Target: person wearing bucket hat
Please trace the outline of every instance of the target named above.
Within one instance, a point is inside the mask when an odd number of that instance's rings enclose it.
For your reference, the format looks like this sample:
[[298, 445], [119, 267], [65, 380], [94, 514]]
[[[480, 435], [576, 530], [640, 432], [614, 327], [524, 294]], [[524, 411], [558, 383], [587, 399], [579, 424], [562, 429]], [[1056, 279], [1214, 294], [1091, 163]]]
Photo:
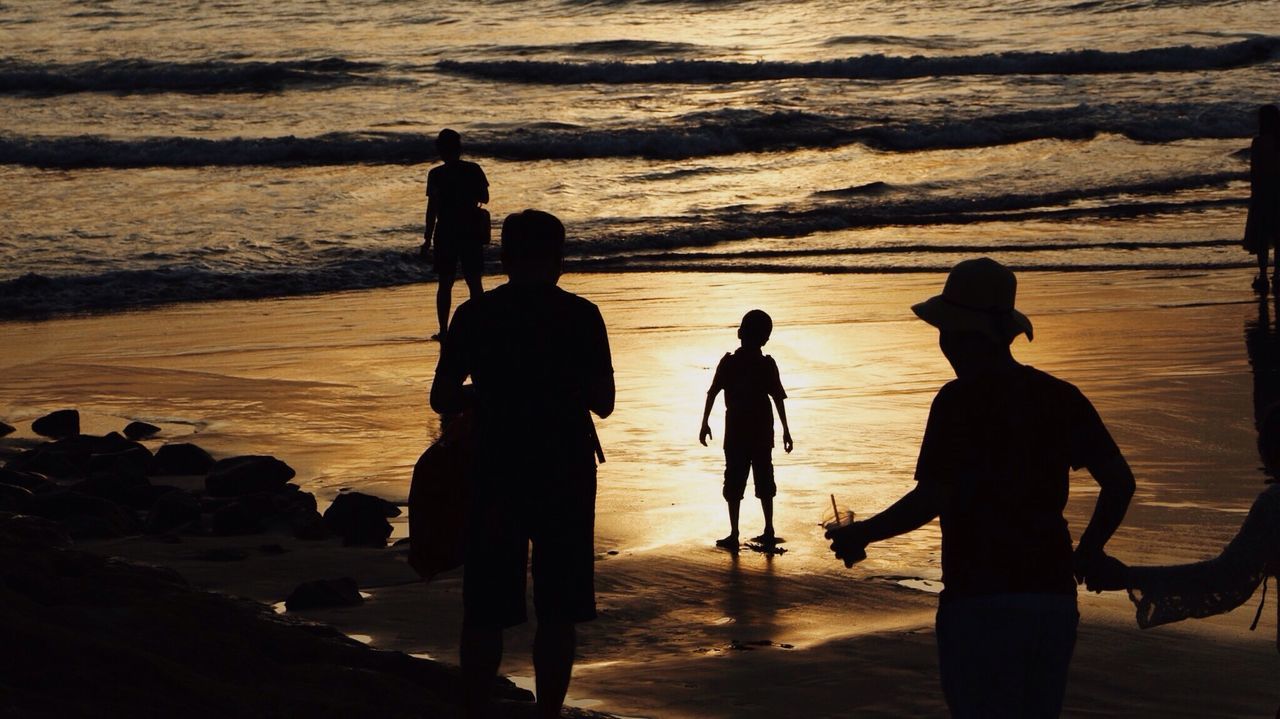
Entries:
[[1029, 341], [1034, 337], [1031, 321], [1014, 307], [1017, 281], [1014, 274], [998, 262], [986, 257], [959, 262], [949, 274], [942, 293], [912, 307], [913, 312], [927, 323], [946, 331], [970, 331], [984, 334], [998, 343], [1006, 344], [1019, 334], [1026, 334]]
[[[1123, 518], [1134, 490], [1133, 474], [1092, 404], [1075, 386], [1013, 359], [1009, 346], [1021, 333], [1032, 339], [1032, 322], [1015, 307], [1017, 281], [1013, 273], [995, 260], [982, 258], [963, 261], [951, 270], [942, 293], [912, 307], [916, 315], [939, 330], [939, 346], [957, 375], [937, 393], [930, 410], [915, 471], [916, 487], [891, 506], [870, 519], [828, 532], [835, 554], [849, 566], [864, 557], [866, 545], [908, 532], [941, 518], [943, 591], [938, 604], [936, 633], [942, 689], [953, 717], [1056, 717], [1060, 714], [1077, 627], [1076, 588], [1104, 559], [1103, 547]], [[1071, 469], [1087, 468], [1101, 488], [1091, 519], [1074, 550], [1064, 514]]]

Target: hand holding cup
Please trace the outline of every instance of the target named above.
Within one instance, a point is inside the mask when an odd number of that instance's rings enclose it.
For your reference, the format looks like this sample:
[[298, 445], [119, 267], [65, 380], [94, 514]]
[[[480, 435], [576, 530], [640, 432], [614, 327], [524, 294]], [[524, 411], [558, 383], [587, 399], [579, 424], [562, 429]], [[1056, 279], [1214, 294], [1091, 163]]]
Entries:
[[847, 568], [867, 558], [865, 548], [867, 543], [863, 538], [853, 511], [838, 507], [832, 496], [832, 508], [825, 515], [822, 524], [825, 531], [825, 537], [832, 540], [830, 547], [838, 559], [842, 560]]

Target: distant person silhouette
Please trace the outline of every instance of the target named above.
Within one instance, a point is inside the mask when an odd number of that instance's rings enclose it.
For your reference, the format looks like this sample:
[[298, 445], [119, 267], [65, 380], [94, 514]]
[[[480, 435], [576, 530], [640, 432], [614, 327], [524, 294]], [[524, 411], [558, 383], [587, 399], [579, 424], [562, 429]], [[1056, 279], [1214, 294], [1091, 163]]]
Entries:
[[[1127, 566], [1118, 559], [1107, 557], [1089, 577], [1088, 588], [1097, 591], [1126, 588], [1137, 609], [1137, 622], [1143, 629], [1189, 618], [1201, 618], [1229, 612], [1246, 602], [1267, 578], [1280, 576], [1280, 485], [1275, 482], [1280, 473], [1280, 337], [1271, 324], [1267, 299], [1262, 299], [1257, 320], [1248, 323], [1245, 330], [1246, 345], [1254, 377], [1255, 422], [1257, 430], [1257, 446], [1268, 486], [1256, 498], [1237, 534], [1218, 556], [1203, 561], [1173, 566]], [[1280, 630], [1278, 626], [1276, 647], [1280, 651]], [[1254, 626], [1264, 608], [1260, 602]], [[1280, 602], [1277, 602], [1277, 621], [1280, 626]]]
[[426, 186], [427, 199], [422, 257], [430, 256], [439, 281], [436, 302], [440, 333], [432, 338], [442, 338], [447, 330], [454, 283], [459, 262], [471, 297], [476, 298], [482, 293], [483, 245], [487, 236], [487, 213], [479, 212], [479, 206], [489, 202], [488, 180], [478, 164], [461, 159], [461, 137], [455, 130], [444, 129], [437, 135], [436, 150], [443, 163], [429, 170]]
[[559, 288], [565, 230], [560, 220], [545, 212], [527, 210], [506, 217], [501, 232], [501, 259], [510, 281], [461, 305], [448, 329], [431, 391], [431, 408], [444, 415], [475, 407], [479, 443], [469, 509], [463, 583], [464, 617], [460, 651], [467, 717], [486, 717], [492, 685], [501, 661], [503, 629], [526, 622], [525, 590], [530, 544], [535, 612], [538, 624], [533, 648], [538, 708], [541, 717], [558, 717], [570, 680], [576, 644], [575, 624], [595, 618], [593, 535], [597, 455], [602, 459], [590, 414], [606, 418], [613, 410], [616, 391], [605, 324], [595, 304]]
[[770, 398], [776, 403], [783, 432], [784, 451], [789, 453], [794, 449], [785, 409], [786, 393], [782, 386], [777, 365], [773, 358], [762, 353], [762, 347], [769, 341], [773, 322], [766, 312], [756, 309], [745, 314], [738, 330], [740, 349], [721, 357], [706, 397], [699, 439], [704, 447], [711, 436], [709, 418], [717, 395], [724, 390], [726, 408], [723, 446], [725, 458], [723, 496], [727, 503], [731, 531], [729, 535], [716, 541], [716, 546], [736, 551], [739, 546], [739, 513], [749, 473], [753, 476], [755, 495], [760, 500], [765, 522], [764, 532], [753, 540], [767, 545], [776, 541], [773, 523], [773, 499], [777, 493], [771, 454], [774, 444], [773, 416]]
[[[1259, 274], [1253, 283], [1253, 289], [1265, 294], [1270, 286], [1267, 277], [1269, 249], [1280, 244], [1280, 108], [1275, 105], [1264, 105], [1258, 111], [1259, 134], [1252, 140], [1250, 156], [1250, 170], [1251, 190], [1244, 241], [1245, 248], [1257, 256]], [[1280, 251], [1276, 259], [1276, 274], [1272, 281], [1280, 284]]]
[[[959, 262], [951, 271], [941, 294], [911, 308], [920, 318], [939, 329], [939, 347], [957, 375], [938, 392], [931, 407], [915, 471], [916, 487], [879, 515], [828, 533], [837, 556], [849, 565], [865, 556], [865, 545], [914, 530], [937, 517], [941, 518], [943, 583], [936, 628], [942, 688], [953, 717], [1058, 717], [1077, 630], [1076, 584], [1103, 555], [1102, 548], [1122, 520], [1135, 487], [1132, 472], [1091, 403], [1075, 386], [1013, 359], [1009, 346], [1020, 333], [1032, 338], [1032, 323], [1015, 308], [1016, 278], [1012, 272], [989, 258]], [[1092, 517], [1073, 553], [1071, 533], [1063, 516], [1070, 470], [1086, 467], [1102, 487]]]

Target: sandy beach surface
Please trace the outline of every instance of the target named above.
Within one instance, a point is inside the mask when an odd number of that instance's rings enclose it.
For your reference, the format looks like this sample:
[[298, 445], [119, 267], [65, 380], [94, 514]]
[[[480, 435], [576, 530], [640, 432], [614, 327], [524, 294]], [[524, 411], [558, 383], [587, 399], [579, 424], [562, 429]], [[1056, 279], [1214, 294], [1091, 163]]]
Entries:
[[[575, 275], [561, 283], [599, 304], [609, 327], [619, 390], [617, 412], [598, 426], [608, 461], [601, 469], [597, 529], [599, 621], [584, 627], [570, 702], [625, 717], [944, 716], [931, 632], [939, 573], [937, 524], [872, 548], [867, 561], [848, 571], [830, 557], [817, 525], [830, 496], [866, 517], [907, 491], [931, 397], [953, 375], [936, 346], [936, 332], [911, 316], [909, 305], [939, 291], [944, 277], [931, 274], [851, 275], [686, 273]], [[30, 437], [29, 421], [59, 407], [79, 407], [86, 432], [107, 432], [134, 418], [160, 425], [164, 441], [195, 441], [217, 455], [272, 453], [298, 469], [298, 483], [325, 503], [345, 486], [403, 502], [414, 460], [439, 431], [426, 399], [439, 346], [431, 342], [433, 285], [263, 301], [181, 305], [128, 314], [4, 324], [0, 417]], [[1244, 271], [1022, 273], [1018, 304], [1035, 322], [1035, 342], [1015, 344], [1015, 357], [1075, 383], [1092, 399], [1135, 470], [1138, 496], [1109, 550], [1134, 564], [1189, 561], [1213, 555], [1233, 535], [1262, 482], [1253, 442], [1254, 378], [1244, 338], [1261, 313]], [[1082, 627], [1067, 697], [1066, 716], [1272, 717], [1280, 700], [1275, 612], [1268, 606], [1255, 633], [1247, 630], [1260, 597], [1227, 616], [1140, 632], [1124, 596], [1081, 594]], [[97, 542], [92, 549], [175, 567], [197, 585], [276, 604], [301, 580], [351, 575], [370, 596], [363, 606], [306, 613], [374, 645], [455, 662], [461, 579], [451, 574], [428, 585], [416, 581], [400, 549], [344, 549], [336, 543], [246, 537], [187, 539], [175, 545], [138, 538]], [[734, 348], [737, 320], [753, 306], [769, 311], [776, 323], [768, 351], [780, 365], [796, 447], [790, 456], [774, 450], [778, 476], [777, 523], [787, 552], [774, 558], [746, 551], [736, 558], [711, 546], [728, 529], [720, 494], [721, 452], [696, 443], [701, 404], [717, 358]], [[519, 683], [530, 680], [530, 630], [510, 632], [504, 671]], [[1067, 520], [1078, 535], [1091, 511], [1095, 485], [1081, 472], [1074, 476]], [[255, 547], [269, 541], [289, 551], [226, 563], [195, 558], [208, 546]], [[760, 529], [759, 505], [743, 503], [743, 528], [749, 537]], [[723, 410], [718, 405], [711, 424], [718, 441]], [[406, 534], [402, 516], [393, 539]]]

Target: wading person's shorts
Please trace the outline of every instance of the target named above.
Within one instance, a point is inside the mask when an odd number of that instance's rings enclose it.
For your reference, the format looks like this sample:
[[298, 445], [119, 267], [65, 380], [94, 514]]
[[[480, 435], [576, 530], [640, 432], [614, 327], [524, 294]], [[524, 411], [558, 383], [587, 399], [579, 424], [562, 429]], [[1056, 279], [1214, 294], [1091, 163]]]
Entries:
[[457, 271], [458, 264], [461, 263], [463, 276], [479, 276], [483, 270], [483, 245], [474, 241], [446, 236], [436, 236], [432, 245], [432, 253], [433, 268], [437, 275], [454, 275]]

